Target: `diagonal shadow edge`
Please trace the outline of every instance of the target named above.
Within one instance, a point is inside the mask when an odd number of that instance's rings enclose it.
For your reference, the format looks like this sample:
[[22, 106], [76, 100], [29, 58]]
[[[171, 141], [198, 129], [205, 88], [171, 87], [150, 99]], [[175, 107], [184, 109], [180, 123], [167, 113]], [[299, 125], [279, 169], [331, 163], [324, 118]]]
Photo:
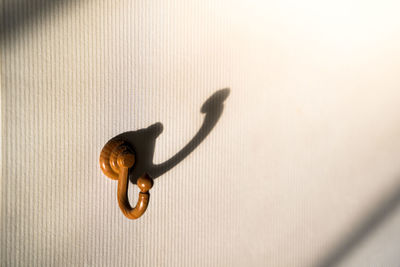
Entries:
[[312, 266], [317, 267], [331, 267], [336, 266], [341, 263], [344, 259], [350, 255], [358, 245], [378, 228], [400, 205], [400, 183], [389, 195], [387, 198], [383, 199], [365, 219], [359, 224], [358, 228], [353, 231], [352, 232], [349, 237], [346, 238], [341, 241], [334, 247], [333, 251], [328, 254]]

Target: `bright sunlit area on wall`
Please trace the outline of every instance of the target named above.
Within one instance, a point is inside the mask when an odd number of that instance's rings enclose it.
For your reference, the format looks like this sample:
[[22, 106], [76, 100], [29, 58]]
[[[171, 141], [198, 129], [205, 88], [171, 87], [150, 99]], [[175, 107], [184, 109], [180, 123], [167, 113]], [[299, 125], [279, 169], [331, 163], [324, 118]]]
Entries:
[[0, 0], [1, 135], [0, 266], [105, 266], [176, 267], [180, 266], [255, 267], [399, 267], [400, 256], [400, 1], [241, 0]]

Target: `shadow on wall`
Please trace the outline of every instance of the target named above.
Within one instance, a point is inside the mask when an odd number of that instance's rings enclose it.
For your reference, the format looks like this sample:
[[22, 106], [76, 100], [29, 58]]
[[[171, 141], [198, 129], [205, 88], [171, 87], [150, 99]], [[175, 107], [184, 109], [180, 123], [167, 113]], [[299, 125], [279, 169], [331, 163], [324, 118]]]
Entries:
[[314, 267], [332, 267], [340, 265], [345, 259], [352, 255], [352, 253], [365, 239], [382, 225], [391, 214], [393, 214], [400, 205], [400, 184], [396, 188], [373, 209], [367, 217], [363, 219], [353, 231], [337, 244], [337, 246], [315, 264]]
[[114, 137], [113, 139], [121, 139], [130, 143], [135, 151], [136, 160], [134, 167], [130, 169], [129, 176], [130, 181], [135, 184], [137, 180], [142, 174], [147, 173], [154, 179], [162, 175], [177, 165], [191, 153], [207, 136], [215, 126], [222, 114], [224, 106], [223, 104], [229, 95], [230, 91], [229, 87], [217, 91], [205, 101], [201, 108], [201, 113], [205, 113], [203, 124], [190, 142], [177, 153], [166, 161], [160, 164], [153, 164], [153, 159], [156, 140], [158, 136], [162, 133], [163, 127], [162, 123], [158, 122], [146, 128], [135, 131], [126, 132]]
[[27, 29], [27, 26], [31, 26], [46, 18], [50, 14], [54, 14], [54, 11], [59, 11], [66, 5], [70, 5], [78, 0], [2, 0], [0, 4], [0, 43], [2, 43], [8, 39], [15, 37], [14, 34], [18, 34]]

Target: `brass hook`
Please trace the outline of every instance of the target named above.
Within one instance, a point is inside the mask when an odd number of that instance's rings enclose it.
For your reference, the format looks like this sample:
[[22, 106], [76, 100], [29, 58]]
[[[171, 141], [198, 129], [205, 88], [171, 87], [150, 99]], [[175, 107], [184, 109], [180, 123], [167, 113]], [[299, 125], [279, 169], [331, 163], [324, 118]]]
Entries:
[[102, 149], [99, 160], [101, 169], [105, 175], [114, 180], [118, 180], [118, 186], [117, 195], [119, 207], [125, 216], [130, 219], [136, 219], [143, 215], [147, 208], [150, 195], [148, 191], [153, 187], [153, 179], [147, 174], [145, 174], [137, 180], [137, 184], [140, 189], [137, 205], [133, 208], [131, 206], [127, 194], [129, 181], [128, 180], [128, 172], [129, 168], [133, 167], [135, 162], [135, 156], [133, 151], [129, 145], [125, 142], [120, 140], [110, 140]]

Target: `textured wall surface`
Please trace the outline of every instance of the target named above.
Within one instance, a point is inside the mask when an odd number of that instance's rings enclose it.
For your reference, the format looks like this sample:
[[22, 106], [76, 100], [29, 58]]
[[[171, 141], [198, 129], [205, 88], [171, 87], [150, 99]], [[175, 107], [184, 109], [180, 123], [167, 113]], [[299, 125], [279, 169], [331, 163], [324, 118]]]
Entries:
[[[335, 1], [329, 4], [322, 1], [199, 1], [177, 0], [165, 1], [133, 0], [7, 1], [2, 1], [1, 64], [2, 173], [1, 182], [1, 266], [8, 266], [312, 266], [330, 266], [340, 262], [345, 266], [398, 266], [399, 234], [397, 205], [400, 200], [400, 50], [398, 6], [397, 2]], [[178, 165], [155, 180], [149, 208], [143, 217], [135, 221], [127, 220], [119, 210], [116, 199], [117, 184], [100, 173], [98, 158], [102, 146], [112, 137], [123, 132], [145, 128], [157, 122], [163, 123], [163, 131], [156, 141], [154, 163], [161, 163], [173, 156], [192, 139], [203, 122], [204, 115], [199, 111], [205, 100], [218, 90], [227, 87], [231, 90], [220, 119], [202, 143]], [[132, 186], [130, 198], [136, 199], [137, 189]]]

